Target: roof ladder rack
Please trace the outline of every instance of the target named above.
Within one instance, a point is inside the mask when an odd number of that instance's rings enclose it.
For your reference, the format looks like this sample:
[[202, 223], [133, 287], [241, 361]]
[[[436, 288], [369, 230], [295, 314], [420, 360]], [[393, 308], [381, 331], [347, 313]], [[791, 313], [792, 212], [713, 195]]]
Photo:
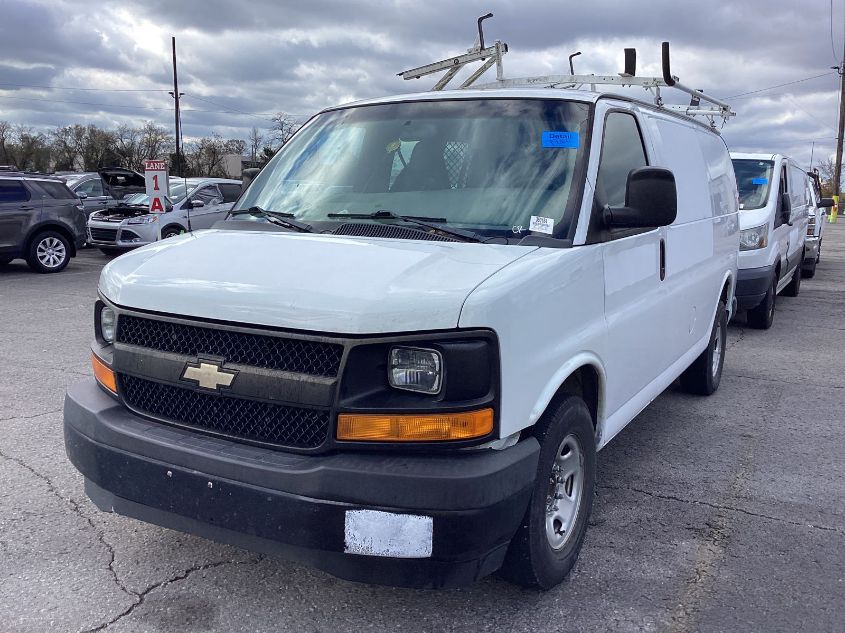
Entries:
[[[636, 75], [636, 49], [625, 48], [625, 70], [617, 75], [575, 75], [572, 66], [572, 58], [581, 52], [570, 55], [570, 75], [551, 75], [508, 79], [503, 76], [502, 56], [508, 52], [508, 45], [497, 40], [494, 45], [485, 49], [482, 22], [494, 14], [490, 13], [478, 18], [478, 38], [475, 45], [465, 54], [402, 72], [398, 74], [405, 80], [414, 79], [437, 72], [446, 71], [432, 90], [443, 90], [461, 68], [473, 62], [485, 62], [460, 85], [461, 89], [472, 87], [479, 89], [512, 88], [581, 88], [588, 85], [594, 92], [597, 85], [610, 85], [622, 87], [638, 86], [653, 94], [655, 106], [691, 117], [705, 117], [712, 127], [716, 128], [716, 119], [722, 119], [723, 126], [735, 114], [730, 105], [714, 97], [680, 83], [678, 77], [671, 74], [669, 42], [662, 42], [662, 77], [642, 77]], [[688, 94], [691, 99], [689, 105], [664, 104], [660, 88], [671, 88]], [[494, 82], [478, 85], [473, 85], [494, 63], [497, 67], [497, 77]]]
[[502, 57], [508, 52], [508, 46], [497, 39], [491, 47], [485, 47], [482, 22], [493, 16], [493, 12], [477, 18], [478, 37], [473, 47], [465, 54], [439, 61], [419, 67], [404, 71], [397, 74], [405, 80], [417, 79], [423, 76], [439, 72], [446, 71], [444, 75], [439, 79], [432, 89], [436, 91], [443, 90], [459, 71], [468, 64], [479, 61], [485, 62], [461, 84], [460, 88], [468, 88], [496, 63], [498, 81], [503, 79]]

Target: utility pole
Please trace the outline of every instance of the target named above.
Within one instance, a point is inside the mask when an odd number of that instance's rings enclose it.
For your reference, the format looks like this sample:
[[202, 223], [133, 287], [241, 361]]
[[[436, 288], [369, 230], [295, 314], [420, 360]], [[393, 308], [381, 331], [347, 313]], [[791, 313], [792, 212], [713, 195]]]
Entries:
[[183, 167], [180, 149], [180, 97], [183, 94], [178, 91], [177, 65], [176, 60], [176, 49], [175, 36], [172, 36], [173, 84], [174, 90], [169, 94], [174, 97], [175, 103], [175, 154], [176, 158], [175, 175], [181, 175]]

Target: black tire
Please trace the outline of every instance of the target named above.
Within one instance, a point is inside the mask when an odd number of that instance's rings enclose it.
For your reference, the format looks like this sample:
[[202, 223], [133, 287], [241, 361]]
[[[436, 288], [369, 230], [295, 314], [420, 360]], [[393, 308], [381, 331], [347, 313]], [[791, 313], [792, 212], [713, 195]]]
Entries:
[[120, 249], [114, 248], [103, 247], [99, 247], [100, 252], [105, 255], [109, 257], [115, 257], [123, 253], [124, 251]]
[[820, 240], [818, 246], [817, 252], [816, 263], [817, 265], [820, 261], [821, 252], [822, 246], [822, 240]]
[[[794, 270], [790, 283], [783, 289], [782, 294], [789, 297], [797, 297], [799, 294], [802, 275], [801, 267], [800, 263]], [[802, 262], [803, 260], [803, 252], [802, 254]]]
[[31, 269], [43, 274], [60, 272], [68, 265], [71, 255], [71, 249], [68, 240], [60, 233], [48, 229], [34, 236], [28, 248], [26, 260]]
[[681, 387], [687, 392], [700, 395], [710, 395], [718, 389], [721, 379], [725, 358], [727, 331], [727, 313], [725, 303], [720, 301], [718, 305], [707, 348], [701, 354], [684, 372], [680, 378]]
[[813, 278], [815, 274], [818, 258], [814, 258], [809, 264], [805, 262], [802, 268], [801, 273], [804, 278]]
[[173, 226], [169, 226], [162, 230], [161, 239], [166, 239], [174, 237], [180, 235], [185, 231], [181, 227]]
[[9, 257], [0, 257], [0, 266], [4, 266], [9, 264], [15, 258]]
[[[596, 472], [595, 434], [592, 417], [584, 401], [577, 396], [565, 396], [554, 408], [549, 410], [538, 423], [535, 435], [541, 447], [533, 494], [521, 525], [511, 542], [500, 574], [508, 580], [521, 585], [549, 589], [561, 582], [571, 570], [577, 559], [585, 537], [593, 502]], [[558, 489], [568, 493], [569, 485], [574, 496], [577, 484], [575, 477], [555, 480], [557, 458], [568, 454], [573, 459], [577, 458], [580, 466], [580, 492], [572, 505], [576, 508], [572, 528], [568, 531], [555, 527], [556, 537], [564, 539], [557, 549], [553, 547], [547, 532], [547, 516], [553, 526], [551, 505], [559, 502], [551, 495]], [[575, 441], [579, 453], [574, 453], [568, 447]]]
[[776, 273], [773, 277], [770, 287], [761, 303], [754, 308], [747, 311], [747, 321], [749, 326], [753, 328], [767, 330], [772, 326], [774, 317], [776, 298], [776, 290], [778, 277]]

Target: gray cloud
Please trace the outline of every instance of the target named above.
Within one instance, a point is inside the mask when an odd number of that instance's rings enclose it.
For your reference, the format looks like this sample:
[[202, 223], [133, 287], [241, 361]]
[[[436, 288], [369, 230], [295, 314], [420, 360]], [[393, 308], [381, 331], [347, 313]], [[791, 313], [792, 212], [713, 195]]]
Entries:
[[[614, 73], [622, 70], [622, 47], [637, 46], [641, 73], [659, 73], [660, 42], [666, 38], [673, 44], [673, 71], [686, 83], [724, 97], [827, 72], [836, 61], [829, 38], [829, 3], [782, 0], [722, 3], [684, 3], [673, 0], [594, 0], [588, 3], [531, 0], [459, 3], [431, 0], [424, 2], [311, 0], [307, 2], [256, 0], [248, 3], [196, 0], [132, 0], [93, 7], [82, 0], [37, 1], [0, 0], [0, 118], [44, 128], [75, 122], [112, 125], [153, 120], [171, 126], [169, 35], [176, 34], [180, 61], [180, 89], [185, 92], [184, 134], [195, 137], [215, 131], [224, 135], [245, 137], [250, 126], [267, 127], [270, 113], [281, 110], [306, 115], [334, 103], [392, 93], [429, 89], [433, 81], [402, 82], [397, 71], [462, 51], [473, 43], [475, 16], [492, 9], [496, 15], [486, 26], [488, 40], [500, 38], [512, 46], [504, 65], [509, 76], [565, 72], [569, 52], [583, 50], [576, 63], [579, 72]], [[807, 164], [814, 139], [816, 158], [834, 153], [838, 77], [831, 75], [734, 100], [739, 116], [723, 130], [730, 147], [787, 152]], [[5, 84], [89, 88], [151, 89], [159, 92], [107, 92], [19, 88]], [[842, 22], [845, 0], [834, 0], [836, 48], [842, 47]]]

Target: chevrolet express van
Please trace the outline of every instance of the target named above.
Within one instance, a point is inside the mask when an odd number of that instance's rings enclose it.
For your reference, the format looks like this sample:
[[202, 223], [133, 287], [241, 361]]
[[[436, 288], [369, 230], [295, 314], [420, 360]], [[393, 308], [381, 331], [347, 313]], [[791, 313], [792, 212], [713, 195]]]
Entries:
[[596, 482], [596, 454], [674, 380], [693, 393], [710, 394], [719, 387], [726, 350], [726, 324], [732, 312], [740, 244], [735, 174], [724, 141], [709, 127], [662, 108], [610, 94], [550, 89], [495, 89], [421, 93], [361, 102], [325, 110], [310, 120], [253, 180], [223, 225], [142, 247], [107, 264], [101, 275], [94, 319], [93, 364], [96, 378], [68, 389], [64, 417], [67, 453], [85, 478], [85, 491], [100, 509], [306, 563], [348, 580], [417, 587], [447, 587], [466, 584], [498, 570], [515, 582], [548, 588], [563, 580], [577, 558], [588, 525]]
[[769, 329], [773, 323], [777, 293], [792, 297], [798, 296], [800, 287], [810, 204], [810, 186], [807, 174], [793, 159], [777, 154], [761, 154], [731, 153], [740, 199], [740, 223], [741, 229], [738, 278], [736, 294], [739, 310], [747, 310], [747, 318], [749, 326], [760, 329]]

